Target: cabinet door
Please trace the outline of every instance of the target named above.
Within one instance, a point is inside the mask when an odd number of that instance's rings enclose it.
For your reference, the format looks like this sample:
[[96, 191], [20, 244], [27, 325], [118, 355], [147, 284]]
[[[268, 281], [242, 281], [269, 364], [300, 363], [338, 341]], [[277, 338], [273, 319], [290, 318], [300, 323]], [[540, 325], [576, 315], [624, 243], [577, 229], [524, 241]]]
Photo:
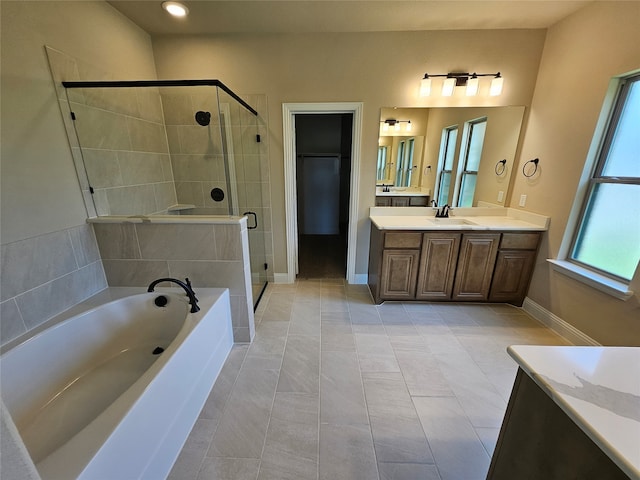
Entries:
[[397, 207], [406, 207], [410, 206], [410, 197], [406, 196], [399, 196], [397, 197], [391, 197], [392, 199], [392, 206]]
[[452, 299], [456, 300], [471, 301], [486, 301], [488, 297], [500, 239], [500, 234], [464, 234], [462, 239]]
[[422, 250], [416, 295], [416, 299], [427, 300], [447, 300], [451, 298], [456, 266], [460, 245], [461, 233], [425, 233], [422, 245]]
[[380, 298], [386, 300], [396, 300], [411, 299], [415, 298], [415, 293], [419, 255], [420, 250], [397, 249], [399, 250], [383, 250], [380, 284]]
[[409, 202], [410, 206], [428, 206], [429, 201], [429, 197], [427, 196], [411, 196]]
[[391, 197], [385, 196], [376, 196], [376, 198], [375, 202], [376, 206], [391, 206]]
[[493, 278], [489, 300], [493, 302], [510, 302], [521, 305], [525, 297], [534, 265], [536, 253], [536, 251], [518, 250], [511, 251], [507, 250], [498, 252], [495, 271]]

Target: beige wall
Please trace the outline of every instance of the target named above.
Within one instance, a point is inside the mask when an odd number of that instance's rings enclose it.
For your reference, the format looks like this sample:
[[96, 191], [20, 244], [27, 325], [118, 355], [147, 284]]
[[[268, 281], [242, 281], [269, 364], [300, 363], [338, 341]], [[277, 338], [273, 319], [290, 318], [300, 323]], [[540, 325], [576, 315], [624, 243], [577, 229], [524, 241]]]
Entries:
[[1, 146], [2, 244], [82, 224], [87, 217], [51, 77], [44, 46], [49, 45], [105, 71], [131, 79], [155, 79], [155, 70], [149, 36], [104, 2], [16, 2], [3, 0], [0, 4], [2, 41], [1, 69], [2, 119]]
[[521, 173], [516, 180], [512, 197], [512, 206], [516, 205], [521, 194], [527, 194], [526, 210], [551, 216], [551, 226], [540, 253], [529, 295], [537, 303], [601, 343], [609, 345], [640, 345], [640, 310], [638, 296], [623, 302], [551, 270], [544, 258], [555, 258], [558, 253], [583, 167], [610, 78], [640, 68], [640, 2], [601, 2], [585, 8], [549, 29], [520, 159], [520, 171], [524, 162], [536, 157], [540, 158], [540, 174], [528, 181]]
[[[356, 274], [367, 274], [369, 233], [368, 208], [373, 206], [380, 108], [387, 106], [530, 105], [545, 35], [545, 30], [498, 30], [493, 31], [440, 31], [422, 32], [267, 35], [181, 36], [154, 37], [153, 44], [159, 78], [218, 78], [239, 93], [263, 93], [267, 95], [269, 118], [270, 160], [276, 273], [286, 273], [286, 252], [282, 131], [282, 102], [364, 102], [361, 169], [359, 173], [360, 181]], [[419, 82], [425, 72], [444, 73], [452, 70], [501, 71], [505, 79], [504, 94], [499, 97], [478, 96], [470, 100], [462, 94], [449, 98], [436, 97], [418, 98]]]

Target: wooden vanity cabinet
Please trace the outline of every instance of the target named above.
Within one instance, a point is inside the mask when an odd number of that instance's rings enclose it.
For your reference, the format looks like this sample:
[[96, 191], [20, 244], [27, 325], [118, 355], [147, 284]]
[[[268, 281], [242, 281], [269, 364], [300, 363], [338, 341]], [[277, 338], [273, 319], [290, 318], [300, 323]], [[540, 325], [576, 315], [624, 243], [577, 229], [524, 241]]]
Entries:
[[376, 206], [382, 206], [405, 207], [413, 206], [424, 207], [428, 206], [429, 202], [429, 196], [410, 196], [405, 195], [401, 196], [376, 196], [375, 203]]
[[506, 302], [521, 306], [524, 300], [532, 273], [541, 236], [539, 232], [518, 232], [464, 233], [457, 231], [394, 231], [382, 230], [372, 227], [370, 241], [369, 270], [368, 283], [375, 302], [379, 304], [386, 300], [394, 300]]
[[451, 299], [461, 238], [462, 234], [452, 232], [434, 233], [426, 232], [423, 236], [419, 274], [416, 295], [416, 299], [423, 300], [446, 300]]
[[452, 297], [456, 301], [486, 301], [489, 296], [493, 272], [501, 236], [499, 232], [490, 234], [463, 234], [456, 272], [456, 277]]
[[526, 295], [534, 267], [541, 235], [537, 232], [532, 233], [504, 233], [501, 240], [491, 287], [489, 299], [492, 302], [506, 302], [521, 306]]

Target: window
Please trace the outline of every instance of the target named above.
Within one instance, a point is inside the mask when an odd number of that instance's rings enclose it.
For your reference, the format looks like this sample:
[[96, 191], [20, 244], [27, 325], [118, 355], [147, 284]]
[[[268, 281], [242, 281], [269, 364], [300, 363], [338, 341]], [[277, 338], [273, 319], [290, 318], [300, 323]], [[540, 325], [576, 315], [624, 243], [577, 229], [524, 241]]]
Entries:
[[449, 193], [457, 140], [458, 125], [444, 128], [442, 135], [439, 162], [439, 176], [437, 186], [437, 195], [436, 200], [438, 205], [446, 205], [449, 201]]
[[397, 169], [396, 173], [395, 186], [402, 187], [409, 187], [411, 183], [411, 179], [413, 168], [413, 162], [415, 143], [415, 138], [408, 138], [410, 139], [400, 141], [398, 146]]
[[569, 260], [592, 269], [616, 279], [628, 282], [632, 279], [640, 258], [640, 74], [622, 82], [609, 123], [601, 143], [594, 172], [589, 181], [589, 186], [580, 222], [573, 241]]
[[468, 122], [467, 129], [466, 142], [464, 152], [461, 158], [461, 163], [460, 188], [458, 198], [457, 206], [462, 207], [472, 207], [475, 191], [478, 172], [482, 155], [483, 146], [487, 122], [486, 118]]
[[603, 291], [622, 299], [630, 298], [633, 294], [629, 286], [637, 272], [640, 259], [640, 73], [632, 76], [614, 79], [596, 130], [572, 215], [576, 220], [569, 223], [561, 248], [558, 260], [549, 260], [557, 270]]
[[384, 181], [387, 177], [387, 166], [388, 150], [388, 146], [378, 146], [377, 170], [377, 181]]

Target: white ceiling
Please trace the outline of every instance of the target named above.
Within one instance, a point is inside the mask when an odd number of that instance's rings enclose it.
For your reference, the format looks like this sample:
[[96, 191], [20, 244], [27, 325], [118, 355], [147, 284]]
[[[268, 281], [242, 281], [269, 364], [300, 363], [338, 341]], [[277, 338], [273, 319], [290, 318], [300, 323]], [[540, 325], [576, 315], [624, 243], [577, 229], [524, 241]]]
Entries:
[[108, 2], [150, 34], [289, 33], [320, 32], [362, 32], [483, 29], [546, 28], [591, 2], [582, 0], [414, 0], [308, 0], [286, 1], [260, 0], [184, 0], [190, 11], [187, 19], [177, 19], [169, 16], [161, 7], [162, 0], [113, 0]]

